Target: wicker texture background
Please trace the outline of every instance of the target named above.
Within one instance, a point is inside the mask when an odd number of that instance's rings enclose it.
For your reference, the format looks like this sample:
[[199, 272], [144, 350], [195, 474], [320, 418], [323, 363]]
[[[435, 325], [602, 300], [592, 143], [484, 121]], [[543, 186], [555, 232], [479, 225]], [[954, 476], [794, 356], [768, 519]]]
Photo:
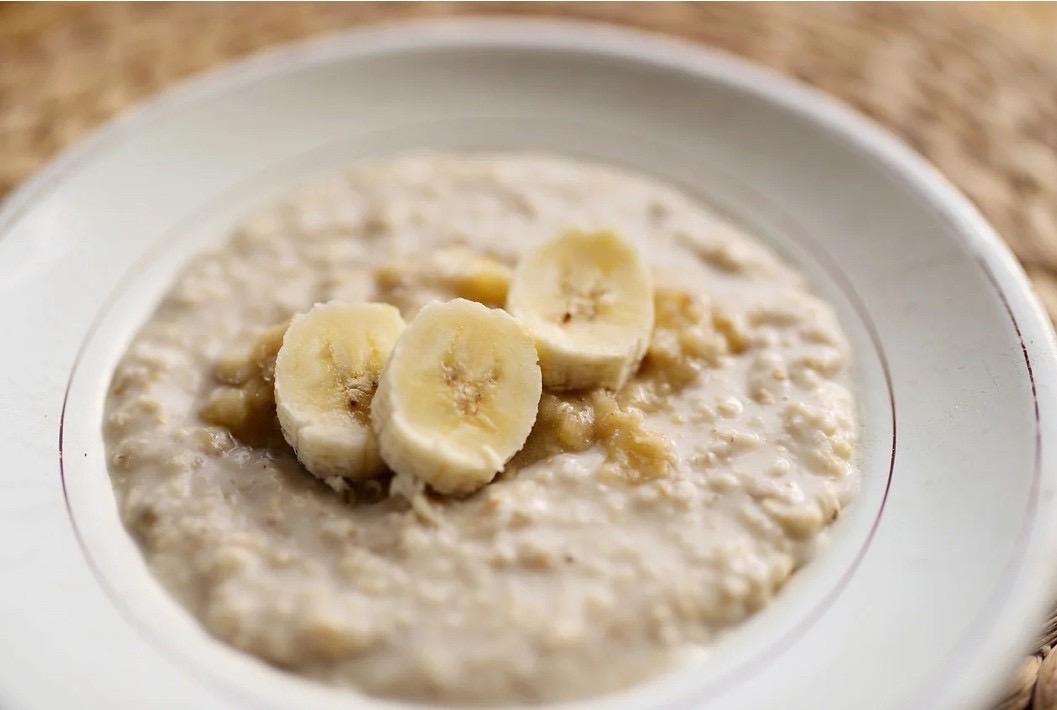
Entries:
[[[196, 72], [276, 44], [368, 22], [464, 12], [575, 16], [607, 20], [674, 34], [742, 55], [826, 90], [890, 128], [926, 156], [973, 199], [1018, 255], [1052, 316], [1057, 314], [1057, 4], [1020, 5], [800, 4], [445, 3], [265, 4], [0, 4], [0, 199], [60, 150], [119, 111]], [[1047, 654], [1057, 634], [1057, 618], [1041, 630], [1035, 655], [1027, 657], [1003, 707], [1057, 710], [1057, 653]]]

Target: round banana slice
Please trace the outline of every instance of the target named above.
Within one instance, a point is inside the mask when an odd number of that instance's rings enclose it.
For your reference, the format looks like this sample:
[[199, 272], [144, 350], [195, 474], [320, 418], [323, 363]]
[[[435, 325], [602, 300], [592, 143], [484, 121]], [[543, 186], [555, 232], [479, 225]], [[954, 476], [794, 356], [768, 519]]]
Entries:
[[444, 303], [426, 304], [402, 334], [383, 373], [372, 406], [372, 422], [383, 458], [393, 471], [419, 479], [443, 494], [466, 495], [489, 483], [511, 457], [524, 445], [536, 418], [543, 385], [535, 345], [519, 323], [506, 313], [461, 298]]
[[548, 388], [571, 389], [591, 387], [620, 388], [636, 370], [647, 349], [654, 322], [653, 288], [650, 273], [634, 247], [612, 232], [585, 233], [571, 232], [543, 244], [522, 256], [514, 272], [506, 308], [528, 328], [538, 348], [544, 383]]
[[339, 489], [343, 487], [340, 478], [363, 479], [377, 474], [384, 468], [370, 424], [370, 409], [380, 375], [405, 324], [395, 306], [377, 303], [348, 303], [335, 301], [318, 305], [293, 319], [285, 334], [276, 359], [274, 381], [277, 414], [284, 437], [308, 471]]

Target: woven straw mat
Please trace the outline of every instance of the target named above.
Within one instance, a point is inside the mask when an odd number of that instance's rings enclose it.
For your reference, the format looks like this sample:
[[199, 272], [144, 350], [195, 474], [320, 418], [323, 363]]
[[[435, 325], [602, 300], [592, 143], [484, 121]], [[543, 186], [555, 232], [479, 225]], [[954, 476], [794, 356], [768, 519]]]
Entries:
[[[255, 4], [0, 4], [0, 199], [59, 151], [119, 111], [193, 73], [278, 43], [374, 21], [469, 12], [575, 16], [616, 22], [679, 35], [753, 59], [831, 93], [890, 128], [927, 157], [974, 200], [1018, 255], [1051, 315], [1057, 315], [1057, 5], [795, 4], [447, 3]], [[1057, 615], [1042, 629], [1033, 655], [1026, 658], [1001, 707], [1057, 710], [1057, 653], [1048, 653], [1057, 636]]]

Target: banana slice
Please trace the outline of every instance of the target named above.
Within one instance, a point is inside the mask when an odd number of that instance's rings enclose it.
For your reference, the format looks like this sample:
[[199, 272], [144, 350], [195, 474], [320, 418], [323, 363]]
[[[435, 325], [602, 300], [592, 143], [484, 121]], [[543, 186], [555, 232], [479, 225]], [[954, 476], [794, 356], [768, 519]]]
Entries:
[[372, 406], [372, 421], [383, 460], [397, 473], [419, 479], [443, 494], [468, 495], [491, 481], [507, 461], [524, 445], [536, 417], [543, 384], [534, 344], [521, 325], [506, 313], [461, 298], [444, 303], [435, 302], [425, 306], [402, 334], [383, 373]]
[[345, 487], [341, 478], [362, 479], [378, 474], [383, 466], [370, 425], [370, 408], [380, 375], [396, 341], [406, 326], [398, 310], [391, 305], [374, 303], [348, 303], [334, 301], [314, 306], [311, 310], [294, 318], [285, 334], [276, 359], [274, 379], [276, 408], [283, 435], [307, 470], [339, 490]]
[[634, 373], [647, 349], [654, 322], [654, 302], [651, 276], [635, 248], [612, 232], [585, 233], [571, 232], [543, 244], [523, 256], [515, 269], [507, 302], [507, 310], [527, 326], [537, 346], [545, 386], [561, 389], [596, 387], [618, 389]]

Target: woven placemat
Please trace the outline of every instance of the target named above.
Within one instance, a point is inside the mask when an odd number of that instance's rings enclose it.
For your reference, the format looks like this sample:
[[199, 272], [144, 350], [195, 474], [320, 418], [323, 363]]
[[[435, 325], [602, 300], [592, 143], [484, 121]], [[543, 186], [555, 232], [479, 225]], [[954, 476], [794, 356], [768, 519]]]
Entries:
[[[675, 34], [745, 56], [828, 91], [887, 126], [930, 159], [978, 205], [1020, 258], [1051, 315], [1057, 315], [1057, 5], [785, 4], [460, 3], [196, 4], [2, 4], [0, 17], [0, 198], [60, 150], [117, 112], [188, 75], [275, 44], [368, 22], [464, 12], [578, 16], [612, 21]], [[1013, 682], [1002, 708], [1035, 708], [1057, 710], [1057, 653], [1048, 653], [1057, 636], [1057, 618], [1050, 619]]]

